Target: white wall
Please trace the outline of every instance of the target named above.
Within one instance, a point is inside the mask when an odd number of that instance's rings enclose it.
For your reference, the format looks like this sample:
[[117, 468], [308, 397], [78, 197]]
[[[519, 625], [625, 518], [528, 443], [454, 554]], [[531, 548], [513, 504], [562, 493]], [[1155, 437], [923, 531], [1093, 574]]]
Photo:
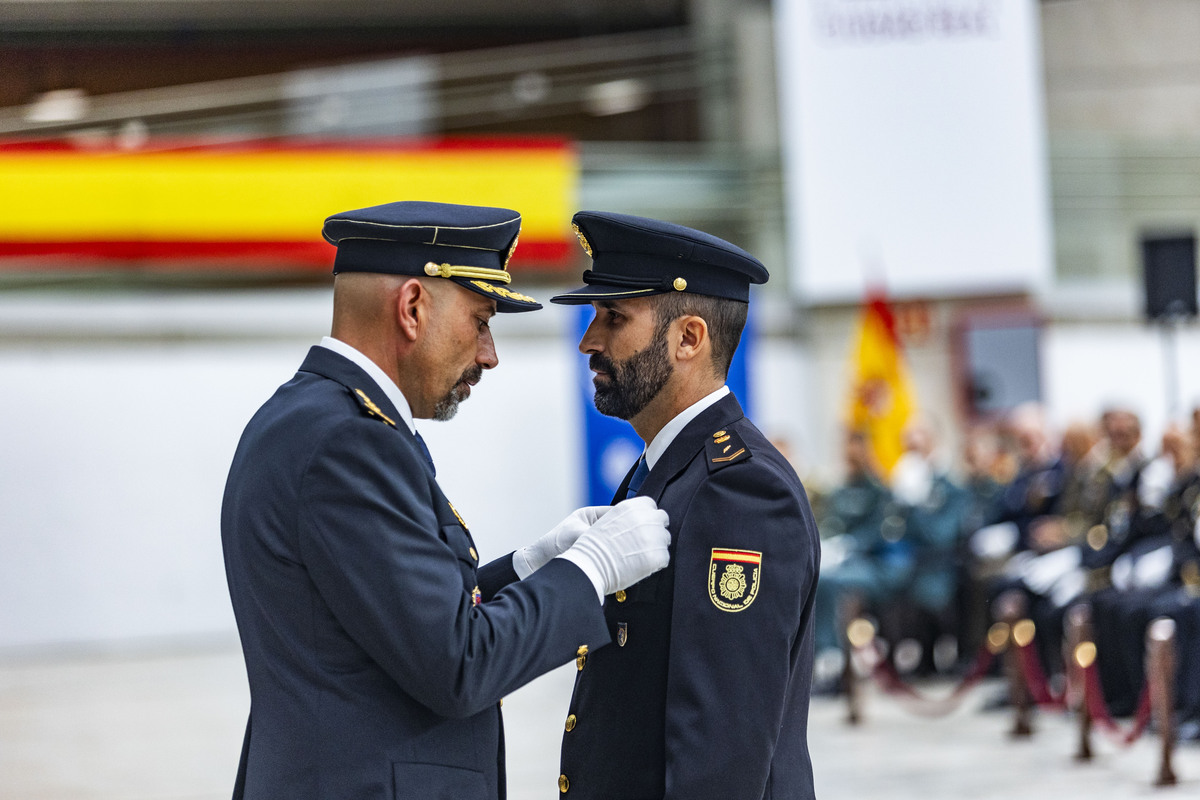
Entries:
[[[1043, 392], [1053, 421], [1059, 428], [1077, 419], [1095, 419], [1105, 406], [1120, 405], [1139, 413], [1143, 426], [1143, 445], [1148, 453], [1157, 452], [1160, 436], [1169, 421], [1186, 423], [1186, 417], [1194, 407], [1200, 406], [1200, 331], [1193, 325], [1173, 333], [1177, 390], [1174, 405], [1168, 395], [1168, 355], [1171, 351], [1160, 329], [1135, 322], [1123, 323], [1060, 323], [1047, 328], [1042, 340]], [[1177, 414], [1174, 420], [1168, 419], [1173, 404]]]

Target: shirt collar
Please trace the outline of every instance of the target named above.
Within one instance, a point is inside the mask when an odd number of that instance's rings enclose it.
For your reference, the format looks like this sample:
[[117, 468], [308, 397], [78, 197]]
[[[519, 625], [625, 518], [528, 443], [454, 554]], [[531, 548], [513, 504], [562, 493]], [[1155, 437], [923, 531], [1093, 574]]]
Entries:
[[645, 456], [648, 467], [652, 469], [662, 455], [677, 436], [688, 424], [705, 410], [730, 393], [728, 386], [723, 386], [701, 399], [677, 415], [661, 429], [645, 450]]
[[340, 340], [327, 336], [322, 338], [320, 345], [346, 358], [364, 370], [382, 392], [393, 404], [409, 430], [416, 432], [410, 405], [399, 388], [378, 365], [365, 355], [352, 346]]

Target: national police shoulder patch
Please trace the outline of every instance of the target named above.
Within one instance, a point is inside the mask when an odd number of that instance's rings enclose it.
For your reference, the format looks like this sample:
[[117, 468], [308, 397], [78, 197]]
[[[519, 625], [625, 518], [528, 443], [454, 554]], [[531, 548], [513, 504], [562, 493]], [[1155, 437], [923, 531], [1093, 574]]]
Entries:
[[762, 552], [719, 548], [712, 548], [711, 553], [708, 583], [708, 590], [711, 601], [718, 609], [728, 612], [738, 612], [746, 609], [752, 604], [759, 591], [762, 556]]

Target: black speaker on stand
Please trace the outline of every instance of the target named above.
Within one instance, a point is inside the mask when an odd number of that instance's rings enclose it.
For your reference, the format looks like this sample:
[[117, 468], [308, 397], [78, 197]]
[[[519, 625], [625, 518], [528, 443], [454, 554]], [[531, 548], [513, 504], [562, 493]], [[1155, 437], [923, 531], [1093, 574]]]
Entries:
[[1179, 411], [1178, 392], [1178, 372], [1175, 335], [1179, 324], [1198, 315], [1196, 259], [1196, 239], [1194, 233], [1153, 236], [1144, 235], [1141, 239], [1145, 316], [1147, 320], [1158, 324], [1162, 335], [1165, 366], [1168, 420], [1176, 420]]

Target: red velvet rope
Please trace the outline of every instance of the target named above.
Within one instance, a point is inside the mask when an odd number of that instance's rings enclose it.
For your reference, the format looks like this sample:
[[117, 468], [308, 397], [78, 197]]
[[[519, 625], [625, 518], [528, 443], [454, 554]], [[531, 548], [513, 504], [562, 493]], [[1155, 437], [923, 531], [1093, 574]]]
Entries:
[[874, 645], [874, 651], [877, 662], [871, 674], [883, 691], [888, 694], [902, 696], [920, 704], [912, 709], [926, 716], [943, 716], [952, 712], [960, 705], [966, 692], [978, 684], [987, 673], [994, 659], [993, 654], [985, 644], [979, 651], [970, 670], [948, 695], [939, 698], [931, 697], [922, 693], [905, 681]]
[[[922, 693], [905, 681], [883, 655], [877, 644], [873, 641], [870, 646], [877, 662], [870, 673], [885, 693], [905, 697], [919, 704], [914, 709], [927, 716], [944, 716], [958, 708], [964, 695], [986, 675], [995, 657], [987, 645], [981, 647], [969, 671], [947, 696], [935, 699]], [[1121, 745], [1128, 746], [1138, 739], [1147, 729], [1152, 713], [1148, 679], [1143, 686], [1134, 720], [1128, 731], [1123, 732], [1109, 711], [1104, 698], [1097, 664], [1094, 662], [1084, 669], [1084, 702], [1088, 714]], [[1033, 701], [1039, 706], [1061, 709], [1066, 708], [1065, 691], [1056, 696], [1051, 689], [1031, 641], [1024, 646], [1016, 645], [1017, 661]]]
[[1044, 706], [1057, 709], [1065, 708], [1065, 692], [1056, 696], [1052, 693], [1044, 671], [1030, 640], [1025, 646], [1017, 645], [1018, 662], [1033, 701], [1039, 706]]
[[1096, 722], [1120, 744], [1124, 746], [1130, 745], [1142, 735], [1148, 726], [1151, 716], [1151, 705], [1148, 681], [1143, 685], [1133, 723], [1128, 730], [1123, 732], [1108, 710], [1104, 697], [1098, 668], [1095, 661], [1084, 669], [1084, 695], [1088, 714]]

